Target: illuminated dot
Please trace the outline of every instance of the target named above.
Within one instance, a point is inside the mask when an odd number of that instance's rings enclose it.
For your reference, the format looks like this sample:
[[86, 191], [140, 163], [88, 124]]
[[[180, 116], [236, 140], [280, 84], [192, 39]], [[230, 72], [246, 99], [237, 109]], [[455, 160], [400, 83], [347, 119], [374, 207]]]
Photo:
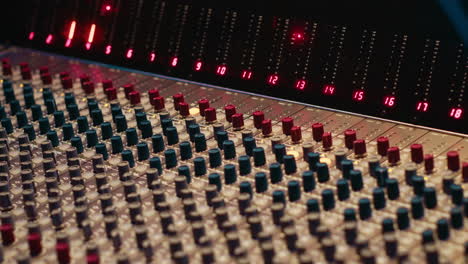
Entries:
[[106, 11], [110, 11], [111, 10], [111, 6], [110, 5], [106, 5], [105, 8]]

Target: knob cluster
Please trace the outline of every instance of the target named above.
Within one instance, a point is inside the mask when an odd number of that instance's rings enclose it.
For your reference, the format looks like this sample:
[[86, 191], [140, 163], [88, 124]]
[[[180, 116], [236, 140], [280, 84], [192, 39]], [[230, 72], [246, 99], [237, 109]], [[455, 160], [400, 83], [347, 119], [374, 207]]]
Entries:
[[421, 142], [408, 142], [390, 133], [377, 134], [346, 123], [344, 115], [336, 115], [334, 119], [303, 120], [310, 107], [293, 110], [285, 103], [279, 112], [277, 103], [221, 90], [210, 91], [213, 97], [199, 98], [206, 88], [140, 75], [139, 82], [127, 82], [135, 75], [120, 71], [118, 76], [107, 68], [84, 65], [80, 68], [57, 66], [39, 67], [34, 62], [17, 64], [3, 60], [0, 94], [0, 233], [3, 246], [0, 252], [0, 261], [28, 263], [38, 260], [48, 263], [129, 263], [133, 262], [190, 263], [375, 263], [383, 262], [407, 263], [455, 263], [466, 258], [468, 251], [467, 235], [468, 200], [464, 191], [468, 178], [468, 163], [463, 138], [437, 151]]

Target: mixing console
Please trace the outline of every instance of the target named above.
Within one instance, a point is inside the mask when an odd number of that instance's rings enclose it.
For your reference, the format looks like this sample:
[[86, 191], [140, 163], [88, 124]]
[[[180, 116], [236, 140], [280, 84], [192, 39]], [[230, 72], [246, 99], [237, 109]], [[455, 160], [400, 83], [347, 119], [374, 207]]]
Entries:
[[13, 47], [2, 53], [0, 153], [1, 262], [7, 263], [337, 263], [466, 263], [468, 259], [468, 208], [468, 135], [446, 132], [347, 113], [153, 75]]

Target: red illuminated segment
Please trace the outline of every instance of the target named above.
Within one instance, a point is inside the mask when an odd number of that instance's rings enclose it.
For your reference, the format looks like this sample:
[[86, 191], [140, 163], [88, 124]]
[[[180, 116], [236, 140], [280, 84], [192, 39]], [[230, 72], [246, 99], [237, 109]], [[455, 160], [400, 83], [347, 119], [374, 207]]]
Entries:
[[365, 91], [363, 90], [355, 90], [353, 93], [352, 98], [353, 100], [358, 101], [363, 101], [365, 97]]
[[199, 60], [195, 62], [194, 65], [194, 71], [201, 71], [203, 65], [202, 61]]
[[90, 50], [91, 46], [93, 42], [96, 29], [96, 25], [94, 24], [92, 24], [90, 28], [87, 40], [87, 43], [85, 45], [86, 49], [89, 50]]
[[270, 75], [267, 80], [268, 84], [273, 85], [277, 85], [279, 81], [279, 76], [275, 74], [271, 75]]
[[112, 52], [112, 46], [111, 45], [107, 45], [105, 49], [105, 54], [108, 55]]
[[216, 70], [216, 74], [222, 76], [224, 76], [226, 74], [227, 68], [225, 65], [219, 65]]
[[394, 96], [385, 96], [383, 100], [383, 104], [387, 107], [394, 107], [396, 102], [396, 97]]
[[150, 62], [154, 62], [156, 58], [156, 53], [155, 52], [151, 52], [149, 56], [149, 60]]
[[46, 44], [50, 45], [52, 43], [53, 39], [53, 35], [51, 34], [49, 34], [46, 39], [45, 42]]
[[242, 73], [241, 78], [245, 80], [250, 80], [252, 77], [252, 71], [247, 70], [243, 70]]
[[299, 90], [304, 90], [307, 84], [306, 80], [302, 79], [300, 79], [296, 81], [295, 84], [295, 88]]
[[112, 7], [109, 5], [105, 5], [104, 9], [107, 11], [111, 11]]
[[461, 119], [463, 115], [464, 110], [461, 108], [451, 108], [449, 112], [449, 116], [452, 118], [457, 119]]
[[323, 94], [328, 95], [334, 95], [336, 91], [336, 89], [334, 85], [325, 85], [323, 89]]
[[29, 40], [33, 40], [35, 35], [35, 33], [34, 32], [30, 32], [28, 35], [28, 38]]
[[178, 63], [178, 57], [172, 57], [170, 61], [170, 65], [173, 67], [176, 67]]
[[424, 101], [423, 101], [416, 103], [416, 110], [420, 112], [427, 112], [429, 108], [429, 103]]
[[72, 21], [69, 28], [67, 39], [65, 45], [65, 47], [70, 47], [71, 45], [71, 43], [74, 37], [76, 26], [76, 21]]
[[131, 59], [133, 56], [133, 49], [129, 48], [131, 49], [128, 49], [126, 53], [126, 57], [127, 59]]

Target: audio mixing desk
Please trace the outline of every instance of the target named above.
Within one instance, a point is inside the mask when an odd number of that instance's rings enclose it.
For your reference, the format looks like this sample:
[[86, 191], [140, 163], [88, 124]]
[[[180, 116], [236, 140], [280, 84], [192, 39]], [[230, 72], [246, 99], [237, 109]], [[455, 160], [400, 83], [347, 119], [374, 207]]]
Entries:
[[1, 260], [5, 263], [324, 263], [466, 263], [468, 251], [468, 139], [466, 135], [386, 120], [146, 73], [11, 46], [2, 52], [0, 155]]

